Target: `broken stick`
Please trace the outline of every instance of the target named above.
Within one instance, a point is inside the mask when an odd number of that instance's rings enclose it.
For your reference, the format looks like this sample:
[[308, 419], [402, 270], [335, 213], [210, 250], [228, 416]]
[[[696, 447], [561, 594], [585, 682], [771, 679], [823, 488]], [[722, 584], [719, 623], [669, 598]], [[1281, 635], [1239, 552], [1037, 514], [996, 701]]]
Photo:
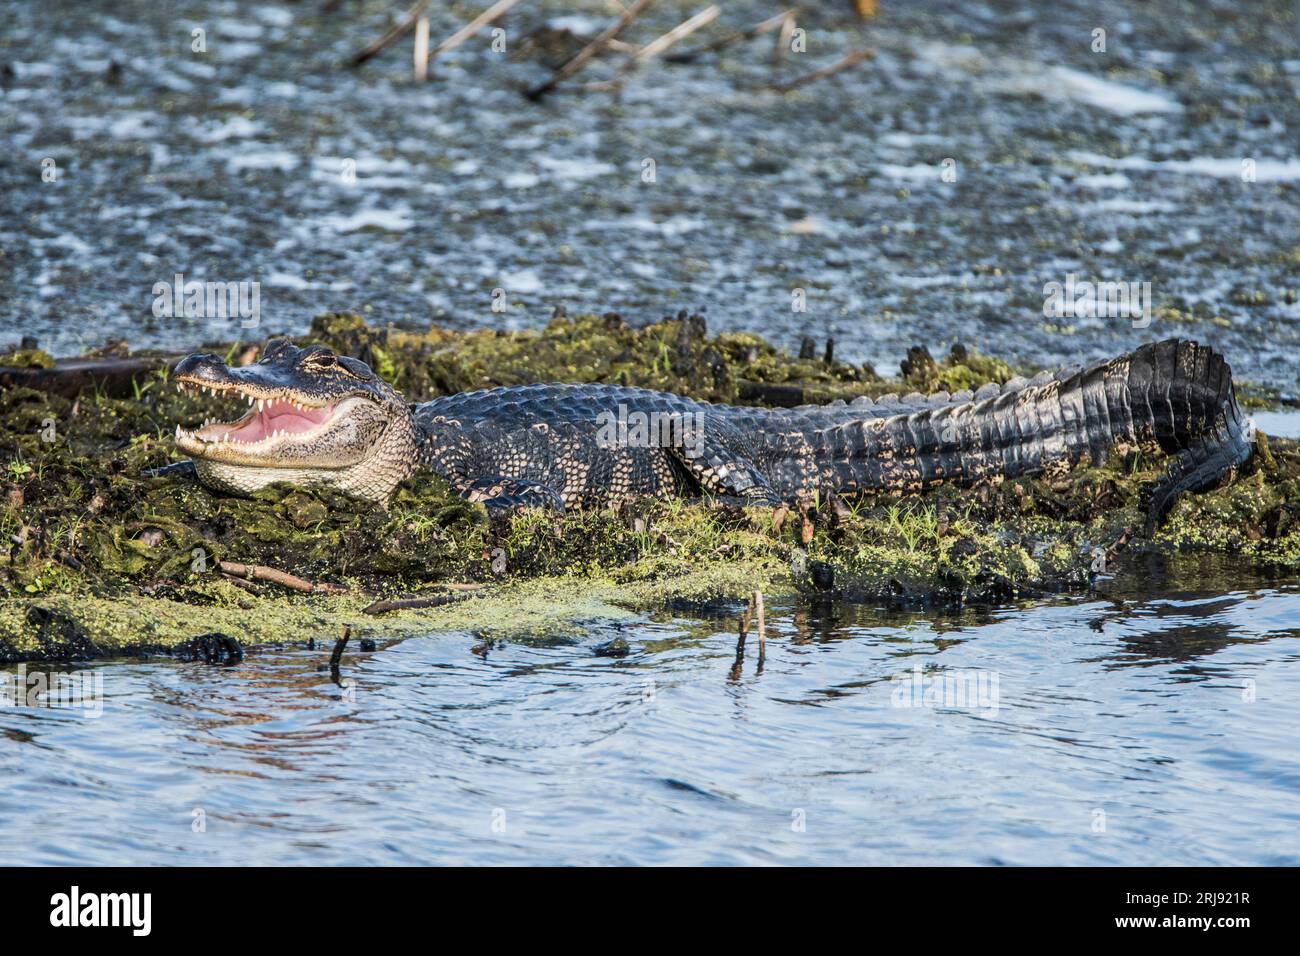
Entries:
[[353, 56], [349, 64], [354, 67], [359, 66], [373, 57], [414, 28], [420, 15], [430, 0], [417, 0], [401, 21], [393, 25], [383, 35]]
[[680, 63], [689, 62], [704, 54], [716, 51], [730, 45], [765, 34], [779, 27], [794, 14], [794, 10], [788, 10], [745, 29], [732, 32], [710, 43], [695, 49], [675, 52], [664, 56], [665, 62]]
[[420, 16], [416, 22], [413, 58], [414, 81], [421, 82], [427, 79], [429, 56], [429, 22], [427, 17]]
[[715, 3], [696, 14], [645, 46], [635, 55], [632, 65], [642, 63], [657, 56], [682, 39], [716, 19], [720, 13], [720, 9]]
[[782, 93], [787, 93], [806, 85], [834, 75], [876, 55], [874, 50], [856, 50], [848, 54], [839, 61], [786, 83], [777, 83], [767, 84], [763, 88]]
[[500, 0], [469, 23], [440, 43], [431, 53], [430, 60], [457, 47], [474, 36], [517, 4], [520, 0]]
[[783, 20], [774, 48], [773, 67], [774, 72], [781, 65], [787, 52], [790, 48], [796, 27], [796, 16], [792, 13]]
[[560, 67], [547, 81], [529, 90], [525, 94], [529, 99], [535, 101], [540, 99], [583, 67], [612, 39], [616, 38], [630, 23], [654, 2], [654, 0], [636, 0], [624, 12], [617, 21], [603, 31], [567, 62]]
[[347, 589], [336, 585], [321, 583], [314, 583], [292, 574], [262, 565], [247, 565], [235, 562], [221, 561], [217, 563], [220, 571], [229, 576], [249, 580], [261, 580], [271, 582], [293, 590], [305, 593], [328, 593], [332, 594], [345, 593]]
[[405, 599], [385, 600], [376, 601], [363, 609], [362, 613], [369, 615], [376, 615], [399, 610], [427, 608], [439, 606], [463, 599], [469, 595], [457, 594], [446, 594], [429, 597]]
[[630, 59], [624, 63], [617, 76], [611, 79], [587, 84], [582, 88], [586, 91], [600, 91], [618, 89], [623, 83], [625, 76], [649, 60], [659, 55], [673, 44], [703, 26], [713, 21], [720, 14], [720, 8], [716, 5], [711, 5], [645, 46], [633, 52]]

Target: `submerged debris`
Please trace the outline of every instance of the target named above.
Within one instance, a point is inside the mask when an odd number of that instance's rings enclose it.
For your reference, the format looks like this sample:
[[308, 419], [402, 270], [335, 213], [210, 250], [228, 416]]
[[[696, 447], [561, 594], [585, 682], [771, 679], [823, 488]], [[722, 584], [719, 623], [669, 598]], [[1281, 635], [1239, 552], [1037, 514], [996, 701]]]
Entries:
[[175, 652], [181, 661], [198, 661], [209, 664], [232, 665], [243, 661], [244, 655], [243, 648], [238, 641], [228, 635], [216, 632], [200, 635], [180, 645]]
[[[5, 459], [0, 515], [6, 551], [0, 562], [0, 660], [79, 659], [190, 647], [197, 635], [226, 634], [241, 645], [322, 638], [361, 618], [370, 637], [445, 625], [505, 636], [544, 629], [546, 622], [617, 614], [617, 608], [804, 592], [905, 605], [985, 602], [1087, 586], [1097, 573], [1097, 553], [1111, 566], [1137, 551], [1210, 551], [1272, 567], [1300, 567], [1300, 451], [1295, 442], [1260, 437], [1255, 457], [1227, 489], [1185, 497], [1155, 533], [1144, 530], [1141, 491], [1165, 462], [1135, 454], [1049, 480], [1020, 479], [975, 489], [941, 487], [920, 495], [878, 494], [799, 509], [742, 508], [717, 501], [646, 500], [615, 509], [558, 515], [533, 511], [494, 521], [428, 473], [407, 479], [385, 510], [329, 490], [276, 485], [243, 499], [213, 493], [183, 474], [143, 475], [173, 460], [173, 426], [230, 412], [219, 398], [176, 393], [162, 367], [137, 379], [129, 399], [89, 390], [73, 398], [21, 386], [0, 390], [0, 443]], [[922, 348], [910, 351], [900, 380], [883, 381], [871, 369], [814, 355], [797, 359], [744, 332], [709, 335], [702, 317], [682, 314], [636, 329], [616, 316], [558, 316], [543, 330], [527, 332], [415, 332], [371, 326], [353, 314], [323, 314], [304, 338], [361, 358], [413, 400], [475, 388], [541, 381], [607, 382], [669, 390], [709, 401], [780, 404], [878, 398], [888, 393], [958, 391], [1012, 378], [1011, 366], [959, 347], [938, 359]], [[469, 581], [493, 583], [472, 601], [448, 601], [446, 589], [465, 590]]]

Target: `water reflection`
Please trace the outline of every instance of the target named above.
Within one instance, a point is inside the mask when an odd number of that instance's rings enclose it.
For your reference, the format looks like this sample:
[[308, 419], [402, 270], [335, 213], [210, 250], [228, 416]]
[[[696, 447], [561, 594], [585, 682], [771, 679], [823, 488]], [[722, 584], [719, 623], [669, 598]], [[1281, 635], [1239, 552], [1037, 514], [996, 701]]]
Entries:
[[[888, 611], [865, 605], [768, 602], [766, 656], [760, 669], [754, 632], [736, 669], [737, 606], [717, 607], [709, 618], [672, 612], [546, 644], [499, 642], [481, 654], [474, 634], [443, 633], [342, 654], [342, 688], [329, 677], [329, 648], [262, 651], [231, 668], [167, 662], [100, 664], [105, 698], [97, 721], [54, 709], [0, 708], [0, 862], [714, 862], [1298, 862], [1296, 700], [1300, 698], [1300, 589], [1295, 581], [1245, 579], [1228, 562], [1178, 562], [1101, 580], [1096, 593], [1016, 606], [925, 612]], [[595, 653], [617, 634], [630, 645], [622, 658]]]

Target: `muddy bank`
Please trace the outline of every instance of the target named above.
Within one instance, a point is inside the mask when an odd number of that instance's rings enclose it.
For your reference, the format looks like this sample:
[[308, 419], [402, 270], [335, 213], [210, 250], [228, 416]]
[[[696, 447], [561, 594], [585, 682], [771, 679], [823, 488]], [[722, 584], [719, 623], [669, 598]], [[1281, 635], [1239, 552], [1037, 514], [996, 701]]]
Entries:
[[[19, 386], [0, 390], [0, 445], [5, 457], [0, 522], [7, 548], [0, 564], [0, 660], [81, 659], [182, 649], [199, 634], [223, 633], [246, 645], [334, 638], [345, 622], [359, 638], [453, 628], [507, 638], [552, 633], [637, 608], [671, 605], [737, 607], [752, 588], [908, 606], [993, 602], [1082, 587], [1136, 555], [1211, 551], [1266, 569], [1300, 567], [1300, 451], [1295, 442], [1261, 439], [1256, 457], [1227, 489], [1184, 499], [1153, 535], [1145, 530], [1141, 491], [1164, 467], [1159, 457], [1136, 455], [1054, 481], [1022, 480], [976, 489], [942, 488], [920, 495], [878, 495], [802, 508], [739, 509], [705, 501], [646, 501], [622, 508], [557, 516], [533, 511], [495, 522], [429, 474], [406, 480], [385, 510], [327, 491], [276, 485], [247, 500], [212, 493], [187, 477], [144, 477], [141, 472], [174, 461], [174, 426], [236, 413], [217, 398], [177, 394], [160, 359], [157, 370], [135, 378], [128, 398], [90, 389], [73, 398]], [[939, 357], [916, 348], [895, 376], [837, 360], [818, 342], [793, 357], [746, 333], [709, 334], [702, 319], [684, 314], [636, 329], [615, 315], [556, 318], [537, 332], [414, 332], [371, 326], [355, 315], [328, 314], [315, 319], [307, 340], [362, 358], [414, 401], [465, 389], [540, 381], [609, 382], [665, 389], [713, 401], [774, 405], [975, 386], [1026, 372], [959, 346]], [[378, 616], [362, 613], [375, 599], [443, 594], [446, 604]], [[275, 581], [231, 573], [235, 565], [255, 565], [295, 575], [314, 589], [300, 594]], [[233, 362], [255, 361], [258, 344], [228, 343], [219, 348]], [[49, 358], [29, 351], [25, 363], [41, 369]]]

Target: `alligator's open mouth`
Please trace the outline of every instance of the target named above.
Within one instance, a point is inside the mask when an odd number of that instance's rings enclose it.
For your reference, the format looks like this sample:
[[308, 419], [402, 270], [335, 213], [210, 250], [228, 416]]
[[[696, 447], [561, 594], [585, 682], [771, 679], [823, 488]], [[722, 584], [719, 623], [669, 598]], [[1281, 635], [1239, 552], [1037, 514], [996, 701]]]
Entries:
[[178, 425], [175, 435], [178, 446], [193, 454], [201, 454], [217, 445], [234, 450], [261, 451], [270, 449], [285, 441], [297, 442], [327, 430], [344, 402], [315, 405], [299, 400], [284, 390], [276, 392], [234, 383], [213, 384], [179, 378], [176, 383], [179, 391], [200, 391], [216, 395], [234, 394], [249, 403], [247, 414], [237, 420], [228, 422], [209, 419], [196, 429], [187, 430]]

